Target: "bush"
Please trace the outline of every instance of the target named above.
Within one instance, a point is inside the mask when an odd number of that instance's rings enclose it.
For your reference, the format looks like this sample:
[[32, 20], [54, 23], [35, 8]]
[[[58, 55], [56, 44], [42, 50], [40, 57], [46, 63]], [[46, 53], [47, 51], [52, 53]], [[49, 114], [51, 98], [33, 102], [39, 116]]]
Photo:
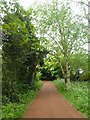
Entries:
[[28, 89], [26, 93], [26, 89], [25, 92], [21, 93], [18, 94], [18, 99], [20, 100], [16, 103], [17, 102], [14, 103], [10, 102], [8, 98], [5, 96], [3, 96], [3, 102], [4, 102], [2, 106], [2, 118], [20, 118], [24, 115], [23, 114], [26, 109], [27, 104], [32, 102], [32, 100], [36, 97], [38, 93], [40, 88], [41, 88], [42, 82], [40, 81], [36, 81], [35, 88], [35, 90], [32, 90]]
[[40, 80], [41, 78], [42, 73], [39, 71], [40, 72], [36, 72], [36, 80]]
[[40, 89], [41, 84], [42, 86], [42, 82], [39, 80], [34, 80], [36, 81], [32, 81], [31, 85], [31, 89], [38, 91], [36, 90]]
[[81, 74], [79, 79], [82, 81], [88, 81], [89, 80], [88, 73], [83, 73]]

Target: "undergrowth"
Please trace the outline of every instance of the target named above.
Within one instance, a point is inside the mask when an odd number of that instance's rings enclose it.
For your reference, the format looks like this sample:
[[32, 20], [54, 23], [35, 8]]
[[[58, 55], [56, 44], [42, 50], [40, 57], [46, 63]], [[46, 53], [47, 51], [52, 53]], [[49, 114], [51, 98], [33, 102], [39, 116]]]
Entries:
[[68, 88], [68, 90], [63, 89], [65, 88], [64, 83], [64, 81], [59, 79], [52, 82], [55, 84], [55, 85], [59, 93], [63, 95], [77, 110], [78, 112], [79, 110], [84, 117], [88, 117], [89, 110], [88, 105], [89, 107], [88, 102], [88, 82], [84, 81], [86, 82], [82, 81], [84, 82], [76, 81], [78, 82], [71, 82]]
[[[19, 102], [13, 102], [15, 103], [9, 102], [8, 97], [6, 100], [6, 98], [7, 97], [3, 96], [4, 101], [2, 107], [2, 118], [22, 118], [24, 113], [26, 109], [28, 104], [32, 103], [33, 99], [35, 99], [36, 95], [37, 96], [40, 89], [42, 85], [42, 83], [43, 82], [39, 81], [35, 84], [37, 85], [34, 87], [37, 87], [31, 90], [29, 88], [27, 91], [23, 91], [23, 93], [20, 93], [19, 96]], [[7, 100], [7, 103], [6, 101]]]

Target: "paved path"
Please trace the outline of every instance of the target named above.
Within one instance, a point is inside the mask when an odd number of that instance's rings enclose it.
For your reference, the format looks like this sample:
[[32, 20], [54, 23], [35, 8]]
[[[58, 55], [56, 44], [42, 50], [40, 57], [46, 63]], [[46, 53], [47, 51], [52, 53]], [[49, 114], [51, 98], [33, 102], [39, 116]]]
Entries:
[[30, 106], [28, 106], [28, 108], [23, 117], [24, 118], [83, 118], [81, 114], [74, 109], [64, 98], [64, 97], [59, 94], [56, 89], [53, 83], [49, 81], [45, 81], [44, 80], [43, 85], [39, 93], [39, 94]]

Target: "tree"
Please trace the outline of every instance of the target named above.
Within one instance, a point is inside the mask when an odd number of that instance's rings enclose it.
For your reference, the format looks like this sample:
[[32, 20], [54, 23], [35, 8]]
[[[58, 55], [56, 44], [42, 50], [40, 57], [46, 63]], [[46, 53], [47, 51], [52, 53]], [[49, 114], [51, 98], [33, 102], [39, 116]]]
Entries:
[[84, 80], [88, 80], [88, 56], [85, 52], [79, 51], [79, 52], [71, 56], [71, 61], [70, 59], [71, 67], [71, 71], [72, 75], [71, 76], [71, 80], [79, 80], [83, 81]]
[[[65, 84], [67, 87], [67, 85], [70, 81], [70, 56], [73, 54], [77, 53], [77, 51], [79, 51], [86, 42], [87, 38], [87, 27], [84, 23], [83, 21], [83, 17], [77, 16], [73, 16], [72, 11], [70, 7], [70, 3], [68, 2], [64, 2], [60, 3], [59, 1], [54, 0], [50, 3], [51, 4], [47, 3], [38, 7], [37, 12], [36, 10], [37, 15], [35, 19], [36, 19], [37, 25], [36, 23], [39, 32], [41, 36], [41, 37], [45, 37], [47, 40], [47, 44], [50, 43], [48, 49], [51, 49], [52, 53], [54, 51], [61, 56], [62, 56], [63, 62], [65, 64], [64, 69], [60, 58], [59, 56], [58, 59], [60, 59], [60, 65], [62, 69], [64, 76], [65, 80]], [[45, 42], [44, 40], [43, 42]]]
[[[22, 91], [22, 89], [26, 89], [30, 88], [30, 85], [32, 85], [32, 82], [35, 81], [36, 73], [36, 67], [38, 63], [39, 65], [44, 56], [46, 51], [40, 44], [40, 39], [37, 38], [35, 34], [35, 28], [31, 21], [31, 17], [32, 9], [27, 10], [27, 11], [21, 6], [20, 6], [18, 2], [14, 0], [11, 1], [9, 1], [9, 3], [5, 1], [2, 1], [2, 14], [3, 14], [1, 22], [2, 26], [2, 36], [3, 34], [2, 41], [2, 54], [3, 60], [2, 71], [3, 75], [2, 79], [3, 85], [3, 95], [4, 95], [9, 98], [11, 102], [15, 102], [19, 100], [18, 93]], [[32, 88], [34, 87], [33, 85]], [[8, 90], [9, 88], [9, 92]]]

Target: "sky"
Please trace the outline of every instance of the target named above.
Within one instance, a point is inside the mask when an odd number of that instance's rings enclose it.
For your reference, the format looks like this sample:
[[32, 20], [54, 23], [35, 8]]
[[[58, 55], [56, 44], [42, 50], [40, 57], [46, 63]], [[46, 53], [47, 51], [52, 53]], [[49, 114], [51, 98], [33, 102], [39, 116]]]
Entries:
[[40, 3], [46, 0], [19, 0], [19, 3], [26, 9], [30, 6], [31, 6], [36, 2], [38, 1]]
[[[19, 0], [20, 5], [21, 5], [26, 9], [27, 9], [31, 6], [34, 5], [35, 2], [41, 3], [46, 1], [51, 2], [53, 0]], [[76, 2], [80, 1], [78, 2], [82, 1], [87, 4], [88, 2], [88, 0], [71, 0], [75, 2], [72, 2], [72, 7], [71, 5], [73, 12], [74, 10], [74, 14], [79, 14], [79, 13], [81, 14], [83, 13], [80, 13], [80, 9], [81, 9], [78, 3]], [[89, 46], [85, 45], [85, 48], [88, 49], [88, 47]], [[85, 7], [87, 11], [88, 9], [87, 5], [86, 7]], [[62, 1], [63, 1], [64, 0], [62, 0]], [[86, 20], [86, 22], [87, 22], [87, 21]]]
[[[30, 6], [31, 6], [36, 2], [40, 3], [43, 2], [47, 1], [50, 2], [52, 0], [19, 0], [19, 3], [26, 9]], [[87, 0], [71, 0], [76, 2], [77, 1], [84, 1], [86, 3], [89, 1]], [[72, 4], [72, 9], [73, 7], [76, 11], [76, 6], [78, 5]], [[64, 0], [60, 0], [62, 1]]]
[[[40, 3], [42, 3], [46, 1], [51, 2], [53, 0], [19, 0], [20, 5], [21, 5], [26, 9], [27, 9], [31, 6], [35, 4], [35, 2]], [[79, 13], [81, 14], [83, 13], [80, 13], [81, 7], [80, 9], [80, 4], [76, 3], [82, 1], [87, 4], [89, 0], [71, 0], [75, 2], [72, 2], [71, 7], [73, 11], [73, 14], [79, 14]], [[88, 12], [88, 8], [89, 7], [85, 6], [86, 11]], [[64, 1], [62, 0], [57, 0], [60, 1]], [[69, 0], [67, 0], [67, 1], [68, 1]]]

